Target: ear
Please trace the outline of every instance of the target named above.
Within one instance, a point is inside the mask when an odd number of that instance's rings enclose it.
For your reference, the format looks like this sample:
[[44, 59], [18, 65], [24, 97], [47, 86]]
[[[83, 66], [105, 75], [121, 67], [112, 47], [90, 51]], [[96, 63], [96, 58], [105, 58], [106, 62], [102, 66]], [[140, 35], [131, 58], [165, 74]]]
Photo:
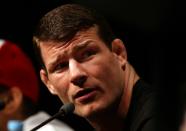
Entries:
[[112, 42], [112, 51], [117, 57], [120, 63], [122, 68], [125, 69], [125, 68], [127, 61], [127, 53], [124, 43], [123, 44], [122, 40], [118, 39], [114, 39]]
[[16, 87], [12, 87], [9, 91], [8, 95], [7, 96], [7, 100], [6, 105], [4, 111], [6, 114], [15, 114], [19, 109], [22, 103], [23, 99], [23, 95], [20, 89], [21, 88]]
[[45, 70], [43, 69], [41, 69], [40, 72], [40, 77], [42, 81], [46, 86], [50, 92], [51, 93], [55, 95], [57, 94], [57, 93], [54, 87], [51, 83]]

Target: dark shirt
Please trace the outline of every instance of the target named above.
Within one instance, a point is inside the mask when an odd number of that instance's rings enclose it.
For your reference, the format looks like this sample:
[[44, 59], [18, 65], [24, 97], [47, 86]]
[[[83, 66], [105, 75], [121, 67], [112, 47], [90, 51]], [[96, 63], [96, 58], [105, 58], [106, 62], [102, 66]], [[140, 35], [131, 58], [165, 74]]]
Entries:
[[156, 120], [157, 105], [157, 101], [156, 96], [157, 98], [157, 91], [156, 93], [155, 88], [152, 87], [146, 83], [141, 79], [139, 80], [138, 80], [133, 89], [132, 97], [130, 105], [128, 114], [124, 123], [126, 128], [124, 131], [158, 131], [156, 130], [157, 124], [156, 126], [157, 118]]

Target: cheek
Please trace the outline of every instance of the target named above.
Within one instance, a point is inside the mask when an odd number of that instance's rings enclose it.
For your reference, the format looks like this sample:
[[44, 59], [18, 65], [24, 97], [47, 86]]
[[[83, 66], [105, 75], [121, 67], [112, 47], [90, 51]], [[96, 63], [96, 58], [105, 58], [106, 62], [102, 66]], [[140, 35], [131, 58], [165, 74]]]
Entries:
[[103, 59], [98, 63], [94, 66], [93, 65], [91, 70], [93, 75], [93, 76], [105, 83], [108, 84], [105, 86], [115, 86], [119, 84], [120, 84], [122, 77], [122, 70], [121, 68], [115, 59], [109, 58], [111, 59], [106, 58], [108, 59]]
[[68, 102], [69, 100], [68, 94], [69, 90], [69, 86], [68, 79], [66, 79], [67, 77], [62, 76], [59, 74], [57, 75], [56, 75], [52, 77], [51, 76], [51, 80], [50, 78], [52, 84], [56, 91], [57, 96], [64, 102]]
[[116, 60], [111, 58], [112, 59], [109, 59], [102, 61], [96, 66], [94, 67], [93, 72], [92, 72], [95, 78], [101, 83], [103, 91], [105, 92], [105, 95], [107, 99], [111, 99], [113, 98], [109, 95], [112, 94], [116, 96], [119, 96], [122, 91], [124, 86], [123, 79], [123, 71], [122, 69]]

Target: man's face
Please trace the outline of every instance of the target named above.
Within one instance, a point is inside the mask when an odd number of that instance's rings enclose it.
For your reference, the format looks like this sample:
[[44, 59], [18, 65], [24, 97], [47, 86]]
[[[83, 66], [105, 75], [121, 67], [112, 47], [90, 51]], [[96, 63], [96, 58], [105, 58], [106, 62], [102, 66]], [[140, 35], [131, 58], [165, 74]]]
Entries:
[[[75, 113], [83, 117], [88, 117], [95, 113], [102, 111], [107, 108], [114, 104], [117, 100], [121, 98], [123, 92], [124, 82], [124, 77], [123, 73], [124, 71], [122, 68], [125, 58], [120, 54], [109, 50], [101, 39], [97, 36], [97, 28], [93, 27], [85, 31], [80, 32], [70, 41], [66, 43], [44, 42], [40, 42], [42, 57], [47, 70], [48, 74], [43, 70], [40, 71], [41, 78], [48, 88], [50, 92], [57, 95], [62, 101], [64, 103], [72, 102], [75, 106]], [[118, 42], [116, 45], [113, 41], [113, 46], [118, 46]]]

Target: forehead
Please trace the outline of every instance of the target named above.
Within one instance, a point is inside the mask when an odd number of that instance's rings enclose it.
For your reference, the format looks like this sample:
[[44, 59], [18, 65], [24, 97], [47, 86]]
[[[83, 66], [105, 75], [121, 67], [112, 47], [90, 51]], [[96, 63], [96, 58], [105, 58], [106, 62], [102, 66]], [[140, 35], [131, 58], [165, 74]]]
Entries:
[[[87, 30], [78, 32], [74, 37], [74, 38], [67, 42], [42, 42], [40, 43], [41, 53], [44, 63], [46, 64], [49, 62], [45, 60], [51, 58], [55, 58], [58, 54], [58, 56], [65, 55], [72, 53], [73, 51], [77, 51], [82, 48], [85, 48], [88, 44], [92, 42], [95, 43], [102, 42], [102, 41], [99, 37], [97, 31], [97, 27], [92, 27]], [[103, 43], [102, 45], [104, 45]], [[99, 44], [100, 46], [100, 43]]]
[[84, 30], [77, 32], [75, 36], [70, 40], [66, 42], [62, 42], [50, 41], [40, 41], [39, 44], [40, 48], [41, 46], [41, 51], [43, 48], [47, 48], [48, 46], [48, 48], [57, 47], [55, 48], [61, 47], [65, 48], [69, 46], [70, 45], [74, 46], [75, 48], [75, 45], [81, 43], [86, 40], [90, 39], [99, 40], [97, 39], [101, 40], [100, 39], [98, 35], [98, 30], [97, 26], [93, 26], [95, 27], [92, 27], [86, 30]]

